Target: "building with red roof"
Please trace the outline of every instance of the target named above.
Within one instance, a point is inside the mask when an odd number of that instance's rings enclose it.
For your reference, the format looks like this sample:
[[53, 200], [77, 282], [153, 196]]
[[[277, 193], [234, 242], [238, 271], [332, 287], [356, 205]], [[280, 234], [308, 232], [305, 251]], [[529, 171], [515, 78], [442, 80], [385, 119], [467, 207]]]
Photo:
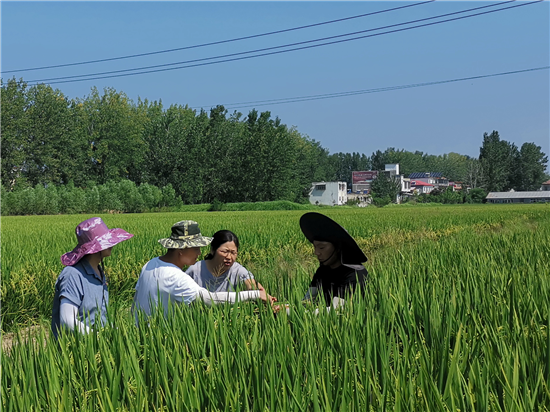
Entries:
[[424, 182], [420, 180], [411, 180], [411, 188], [419, 194], [425, 194], [429, 193], [434, 189], [434, 185], [429, 183]]

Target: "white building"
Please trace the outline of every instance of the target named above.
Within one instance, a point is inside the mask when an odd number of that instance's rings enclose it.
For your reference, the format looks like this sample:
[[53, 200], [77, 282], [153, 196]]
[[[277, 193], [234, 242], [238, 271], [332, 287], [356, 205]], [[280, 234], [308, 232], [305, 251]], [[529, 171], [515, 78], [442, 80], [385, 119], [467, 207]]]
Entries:
[[411, 180], [411, 186], [413, 190], [417, 192], [417, 194], [427, 194], [431, 192], [434, 188], [434, 184], [427, 183], [421, 180]]
[[397, 195], [395, 201], [397, 203], [401, 203], [404, 197], [412, 195], [411, 180], [400, 173], [398, 162], [397, 164], [385, 164], [385, 170], [381, 171], [352, 171], [352, 185], [354, 197], [360, 196], [360, 193], [369, 194], [371, 185], [374, 179], [376, 179], [379, 173], [383, 173], [386, 177], [395, 179], [400, 185], [400, 191]]
[[409, 196], [412, 192], [411, 187], [411, 180], [399, 172], [399, 164], [386, 164], [383, 173], [388, 177], [392, 178], [400, 183], [400, 191], [397, 195], [395, 201], [396, 203], [400, 204], [405, 196]]
[[411, 173], [409, 176], [410, 179], [419, 182], [423, 182], [432, 185], [435, 190], [435, 188], [439, 189], [442, 188], [444, 189], [449, 186], [449, 180], [444, 177], [442, 173], [416, 172], [418, 173]]
[[550, 191], [510, 191], [508, 192], [491, 192], [487, 195], [486, 200], [489, 203], [527, 203], [550, 202]]
[[311, 204], [320, 205], [328, 205], [332, 206], [339, 205], [343, 205], [347, 203], [347, 182], [313, 182], [310, 193], [309, 200]]

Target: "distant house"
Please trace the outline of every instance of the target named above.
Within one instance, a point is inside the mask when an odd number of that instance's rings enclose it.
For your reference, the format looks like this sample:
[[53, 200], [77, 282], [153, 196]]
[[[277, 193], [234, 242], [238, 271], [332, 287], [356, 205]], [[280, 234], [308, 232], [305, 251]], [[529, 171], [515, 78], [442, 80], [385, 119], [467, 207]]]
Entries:
[[427, 183], [421, 180], [412, 180], [412, 178], [410, 182], [411, 186], [411, 189], [417, 191], [418, 194], [427, 194], [431, 192], [434, 188], [434, 184]]
[[370, 195], [371, 183], [377, 178], [379, 174], [382, 174], [389, 178], [395, 179], [400, 185], [400, 191], [396, 196], [395, 203], [401, 203], [403, 197], [411, 195], [411, 186], [410, 179], [405, 177], [399, 173], [399, 163], [395, 164], [385, 164], [385, 169], [382, 171], [352, 171], [352, 190], [350, 194], [352, 199], [367, 199], [364, 195]]
[[347, 182], [313, 182], [309, 198], [310, 204], [321, 205], [328, 205], [332, 206], [339, 205], [343, 205], [347, 203]]
[[542, 183], [541, 188], [542, 191], [550, 191], [550, 180], [547, 181]]
[[487, 203], [527, 203], [550, 202], [550, 191], [521, 191], [499, 192], [491, 192], [487, 195], [486, 199]]
[[352, 171], [352, 193], [357, 194], [366, 194], [370, 191], [370, 187], [373, 180], [377, 178], [379, 171]]
[[449, 186], [449, 180], [442, 175], [444, 174], [437, 172], [415, 172], [417, 173], [412, 173], [408, 176], [411, 180], [420, 181], [430, 184], [434, 186], [434, 188], [445, 188]]
[[453, 189], [453, 191], [457, 191], [462, 190], [463, 186], [462, 187], [462, 182], [449, 182], [449, 187], [452, 187]]

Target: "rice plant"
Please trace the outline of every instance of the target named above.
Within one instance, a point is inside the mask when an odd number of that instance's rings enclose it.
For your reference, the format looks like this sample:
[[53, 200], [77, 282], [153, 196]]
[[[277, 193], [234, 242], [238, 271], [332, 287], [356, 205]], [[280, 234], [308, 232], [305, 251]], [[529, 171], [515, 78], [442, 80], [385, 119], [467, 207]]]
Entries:
[[[369, 281], [364, 296], [357, 295], [338, 312], [300, 302], [316, 267], [311, 248], [299, 230], [298, 220], [303, 212], [237, 212], [101, 216], [110, 227], [121, 227], [137, 235], [116, 247], [106, 266], [111, 279], [110, 325], [89, 335], [64, 334], [58, 342], [48, 338], [46, 329], [28, 338], [21, 326], [49, 316], [54, 281], [61, 268], [58, 256], [74, 247], [74, 226], [89, 216], [2, 217], [2, 287], [3, 331], [19, 331], [13, 344], [2, 352], [2, 409], [8, 411], [52, 410], [107, 411], [381, 411], [550, 411], [550, 210], [546, 205], [323, 210], [349, 230], [369, 256]], [[128, 308], [141, 265], [162, 251], [156, 240], [166, 236], [172, 223], [183, 218], [197, 220], [206, 235], [222, 228], [233, 230], [242, 239], [239, 259], [271, 293], [290, 306], [290, 313], [274, 314], [268, 307], [251, 302], [209, 308], [196, 303], [190, 307], [174, 307], [169, 317], [156, 316], [136, 327]]]

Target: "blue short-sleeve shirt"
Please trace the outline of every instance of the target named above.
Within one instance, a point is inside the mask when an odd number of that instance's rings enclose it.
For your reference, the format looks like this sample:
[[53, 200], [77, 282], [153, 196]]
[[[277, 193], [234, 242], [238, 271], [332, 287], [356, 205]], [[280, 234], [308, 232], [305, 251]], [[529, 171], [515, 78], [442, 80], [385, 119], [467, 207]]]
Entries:
[[53, 334], [57, 339], [58, 331], [60, 324], [60, 302], [62, 298], [66, 298], [78, 307], [78, 320], [90, 327], [94, 325], [96, 319], [104, 326], [107, 321], [106, 314], [109, 297], [106, 278], [102, 272], [100, 278], [95, 272], [87, 260], [83, 258], [73, 266], [68, 266], [63, 269], [56, 282], [52, 313], [52, 321], [51, 326]]

